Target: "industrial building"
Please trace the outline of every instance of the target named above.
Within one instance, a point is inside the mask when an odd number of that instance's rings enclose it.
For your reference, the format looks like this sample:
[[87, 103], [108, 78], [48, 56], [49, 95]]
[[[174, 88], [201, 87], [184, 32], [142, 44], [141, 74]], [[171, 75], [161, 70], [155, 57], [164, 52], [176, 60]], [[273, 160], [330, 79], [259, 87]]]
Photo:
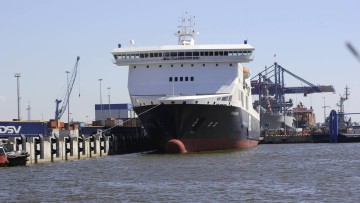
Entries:
[[130, 118], [136, 118], [137, 116], [133, 110], [132, 107], [132, 105], [127, 103], [123, 103], [125, 104], [95, 104], [95, 120], [100, 121], [104, 121], [108, 119], [108, 118], [112, 118], [116, 120], [122, 120]]

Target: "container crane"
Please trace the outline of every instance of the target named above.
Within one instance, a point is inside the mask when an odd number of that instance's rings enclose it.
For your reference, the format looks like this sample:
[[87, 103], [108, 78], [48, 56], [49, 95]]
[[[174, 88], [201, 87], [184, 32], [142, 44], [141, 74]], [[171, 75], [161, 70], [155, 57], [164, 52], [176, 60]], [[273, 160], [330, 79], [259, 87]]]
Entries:
[[[259, 100], [255, 101], [254, 105], [257, 106], [261, 104], [265, 105], [269, 102], [260, 102], [265, 99], [263, 95], [264, 90], [266, 91], [267, 95], [272, 97], [274, 101], [271, 108], [277, 112], [284, 112], [286, 108], [293, 106], [292, 101], [288, 102], [285, 101], [285, 94], [297, 94], [301, 93], [305, 95], [313, 93], [319, 93], [330, 92], [335, 93], [335, 88], [331, 85], [315, 85], [296, 75], [275, 62], [273, 65], [267, 68], [263, 71], [254, 76], [251, 80], [252, 92], [253, 95], [259, 95]], [[303, 83], [308, 86], [294, 87], [286, 87], [284, 80], [285, 78], [284, 73], [286, 73], [297, 79]]]
[[[67, 87], [67, 91], [64, 98], [62, 100], [58, 99], [55, 100], [56, 104], [55, 119], [56, 120], [60, 120], [63, 114], [66, 110], [68, 106], [69, 97], [70, 97], [77, 74], [78, 63], [80, 59], [79, 55], [76, 60], [75, 67], [74, 65], [73, 71], [71, 75], [71, 77]], [[59, 110], [59, 106], [62, 101], [64, 101], [62, 104], [61, 108]]]

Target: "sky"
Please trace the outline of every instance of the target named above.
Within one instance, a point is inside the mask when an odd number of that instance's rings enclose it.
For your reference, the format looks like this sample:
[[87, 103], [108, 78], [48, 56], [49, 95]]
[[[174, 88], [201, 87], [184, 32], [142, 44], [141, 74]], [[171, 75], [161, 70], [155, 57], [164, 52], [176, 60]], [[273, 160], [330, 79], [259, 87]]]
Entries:
[[[127, 67], [120, 67], [113, 64], [111, 52], [120, 43], [126, 46], [133, 39], [136, 46], [166, 45], [177, 44], [177, 38], [173, 35], [177, 30], [179, 17], [187, 11], [196, 17], [196, 30], [201, 33], [196, 39], [195, 44], [242, 44], [245, 38], [255, 48], [254, 61], [246, 65], [254, 76], [275, 62], [313, 84], [333, 85], [337, 93], [310, 94], [306, 98], [302, 94], [285, 96], [312, 108], [316, 114], [317, 122], [322, 122], [324, 118], [323, 104], [325, 100], [327, 115], [333, 109], [338, 111], [337, 103], [346, 86], [350, 87], [350, 97], [345, 103], [345, 112], [360, 112], [360, 86], [359, 82], [360, 64], [345, 45], [348, 41], [360, 52], [360, 2], [355, 0], [336, 1], [332, 0], [324, 0], [312, 1], [308, 0], [294, 1], [281, 0], [263, 1], [257, 0], [253, 1], [231, 0], [214, 1], [188, 0], [177, 1], [159, 0], [148, 1], [144, 0], [121, 1], [117, 0], [97, 1], [93, 0], [61, 1], [51, 1], [43, 0], [29, 1], [14, 0], [0, 2], [0, 120], [11, 120], [17, 118], [17, 79], [13, 73], [21, 73], [20, 82], [20, 113], [23, 120], [28, 119], [29, 111], [32, 120], [44, 120], [53, 119], [55, 115], [55, 99], [62, 99], [67, 80], [66, 71], [73, 71], [77, 55], [80, 56], [77, 78], [70, 99], [71, 120], [89, 122], [95, 118], [94, 105], [100, 103], [100, 83], [97, 79], [102, 79], [101, 86], [103, 103], [108, 103], [109, 87], [111, 103], [130, 103], [127, 87]], [[285, 79], [285, 86], [304, 86], [301, 82], [288, 75]], [[353, 118], [353, 121], [360, 121], [360, 116]], [[67, 115], [63, 114], [62, 120], [67, 121]], [[26, 110], [30, 103], [31, 111]]]

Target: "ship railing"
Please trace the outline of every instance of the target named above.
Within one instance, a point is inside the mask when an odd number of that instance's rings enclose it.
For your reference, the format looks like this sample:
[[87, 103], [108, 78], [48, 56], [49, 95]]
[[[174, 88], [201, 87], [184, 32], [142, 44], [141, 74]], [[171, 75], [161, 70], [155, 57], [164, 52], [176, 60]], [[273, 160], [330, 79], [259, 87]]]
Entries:
[[168, 57], [146, 58], [142, 58], [120, 59], [112, 59], [112, 63], [120, 65], [135, 64], [142, 64], [159, 63], [164, 62], [169, 63], [173, 61], [181, 62], [182, 61], [188, 61], [209, 62], [219, 62], [240, 63], [244, 63], [249, 62], [253, 60], [253, 56], [230, 56], [232, 57], [226, 56], [191, 56], [183, 56], [185, 57], [179, 56], [170, 56]]

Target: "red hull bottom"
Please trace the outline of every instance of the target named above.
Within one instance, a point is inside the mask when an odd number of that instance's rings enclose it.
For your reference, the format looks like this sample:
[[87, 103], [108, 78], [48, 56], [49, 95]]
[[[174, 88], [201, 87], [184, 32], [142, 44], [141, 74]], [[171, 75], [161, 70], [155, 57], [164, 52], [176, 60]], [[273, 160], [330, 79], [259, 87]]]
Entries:
[[255, 140], [230, 140], [208, 139], [181, 139], [177, 140], [175, 139], [171, 139], [173, 140], [169, 140], [165, 147], [165, 151], [168, 153], [182, 153], [191, 152], [208, 151], [215, 150], [236, 149], [244, 149], [256, 146], [257, 145], [259, 141]]

